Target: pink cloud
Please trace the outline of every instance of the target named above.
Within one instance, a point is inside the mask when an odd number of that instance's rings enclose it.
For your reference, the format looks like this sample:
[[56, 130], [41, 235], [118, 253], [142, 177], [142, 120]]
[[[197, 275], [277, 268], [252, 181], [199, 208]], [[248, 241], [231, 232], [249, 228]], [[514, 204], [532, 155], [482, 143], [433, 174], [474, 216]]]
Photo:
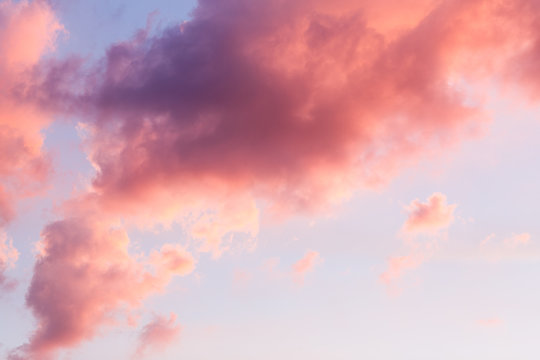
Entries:
[[[201, 241], [200, 251], [212, 253], [216, 258], [230, 247], [223, 240], [236, 231], [256, 237], [260, 203], [278, 217], [326, 210], [350, 197], [360, 187], [380, 185], [388, 182], [401, 167], [477, 134], [487, 119], [457, 82], [486, 77], [512, 63], [525, 64], [526, 78], [535, 80], [536, 46], [528, 46], [525, 53], [516, 53], [519, 43], [536, 39], [535, 12], [519, 10], [534, 7], [531, 1], [516, 0], [501, 8], [500, 2], [480, 0], [462, 1], [339, 1], [200, 0], [189, 21], [153, 34], [147, 28], [132, 39], [112, 45], [87, 78], [76, 72], [77, 61], [67, 61], [41, 67], [38, 72], [42, 88], [27, 84], [17, 87], [20, 99], [33, 100], [42, 107], [84, 117], [88, 155], [97, 171], [91, 192], [98, 210], [82, 211], [49, 225], [44, 231], [44, 254], [37, 262], [27, 301], [39, 324], [27, 348], [40, 356], [93, 337], [100, 327], [112, 321], [112, 314], [124, 307], [131, 307], [164, 287], [174, 273], [189, 273], [192, 263], [180, 248], [164, 248], [149, 259], [156, 266], [153, 274], [129, 254], [126, 232], [116, 226], [120, 220], [148, 225], [178, 221], [185, 225], [192, 237]], [[11, 119], [0, 127], [0, 175], [25, 180], [42, 178], [47, 171], [47, 159], [41, 152], [42, 139], [39, 130], [48, 122], [36, 108], [21, 107], [9, 97], [0, 104], [0, 119]], [[21, 20], [6, 33], [5, 40], [19, 34], [24, 41], [3, 41], [15, 50], [1, 69], [3, 76], [13, 64], [33, 63], [50, 46], [60, 28], [43, 0], [30, 3], [3, 2], [2, 15]], [[455, 205], [448, 205], [443, 194], [433, 194], [426, 203], [412, 202], [404, 229], [409, 232], [438, 232], [453, 222]], [[391, 259], [387, 278], [394, 278], [417, 264], [408, 255]], [[314, 266], [319, 255], [310, 252], [292, 268], [300, 278]], [[11, 208], [2, 204], [0, 216], [9, 218]], [[510, 78], [522, 84], [522, 75], [508, 72]], [[20, 44], [30, 44], [40, 51], [30, 51]], [[68, 86], [75, 79], [77, 91]]]
[[28, 343], [19, 348], [19, 352], [31, 358], [47, 359], [52, 358], [58, 349], [76, 346], [82, 341], [92, 339], [100, 329], [116, 325], [126, 315], [140, 306], [141, 302], [149, 296], [163, 290], [174, 275], [186, 275], [193, 271], [195, 262], [192, 256], [182, 248], [174, 245], [165, 245], [158, 251], [153, 251], [149, 257], [129, 253], [130, 241], [126, 232], [120, 225], [98, 209], [91, 198], [84, 197], [66, 206], [65, 211], [69, 216], [50, 224], [43, 230], [41, 245], [42, 251], [35, 265], [34, 274], [26, 297], [27, 304], [34, 313], [38, 324]]
[[293, 276], [297, 282], [303, 282], [304, 278], [306, 274], [312, 272], [317, 265], [321, 264], [323, 260], [320, 255], [317, 251], [309, 250], [305, 254], [300, 260], [293, 264], [292, 269]]
[[[341, 1], [331, 8], [322, 1], [298, 0], [294, 6], [260, 0], [253, 7], [245, 1], [236, 2], [200, 1], [191, 20], [152, 36], [143, 31], [132, 40], [115, 44], [108, 51], [100, 67], [95, 70], [83, 96], [66, 96], [88, 121], [90, 156], [98, 171], [94, 186], [110, 206], [135, 211], [141, 207], [159, 209], [186, 197], [203, 198], [212, 206], [219, 208], [219, 202], [241, 194], [264, 200], [278, 218], [294, 212], [323, 211], [349, 197], [360, 186], [370, 186], [388, 181], [400, 165], [413, 161], [424, 153], [445, 147], [471, 134], [471, 128], [482, 125], [484, 119], [476, 108], [468, 105], [460, 90], [448, 86], [447, 81], [452, 65], [449, 59], [457, 45], [446, 40], [453, 35], [440, 11], [420, 21], [433, 2], [410, 1], [410, 7], [399, 7], [392, 1], [371, 9], [367, 2]], [[396, 38], [395, 27], [405, 26], [397, 17], [378, 29], [377, 24], [366, 24], [362, 11], [372, 11], [381, 17], [385, 9], [406, 14], [409, 28]], [[217, 244], [225, 229], [204, 232], [210, 244]], [[456, 7], [450, 15], [462, 16], [469, 10]]]
[[52, 114], [36, 106], [33, 102], [24, 100], [27, 90], [35, 86], [40, 80], [31, 76], [31, 69], [38, 64], [42, 55], [53, 49], [55, 40], [62, 28], [46, 1], [16, 1], [6, 0], [0, 2], [0, 55], [0, 75], [2, 82], [0, 89], [0, 226], [4, 226], [15, 217], [15, 203], [18, 199], [32, 195], [43, 188], [50, 169], [50, 159], [42, 150], [43, 139], [41, 131], [52, 122]]
[[[390, 257], [387, 262], [387, 268], [379, 277], [380, 281], [387, 285], [391, 285], [403, 276], [406, 271], [417, 268], [430, 258], [431, 258], [437, 249], [441, 238], [445, 238], [445, 234], [440, 234], [441, 230], [448, 228], [454, 222], [454, 212], [457, 205], [448, 205], [447, 200], [445, 195], [441, 193], [434, 193], [424, 203], [417, 199], [413, 201], [406, 208], [408, 215], [407, 219], [401, 229], [405, 234], [404, 244], [410, 254]], [[417, 239], [421, 236], [427, 236], [427, 240], [421, 241]]]
[[12, 267], [18, 256], [18, 252], [4, 234], [3, 228], [16, 217], [16, 200], [30, 196], [43, 189], [50, 169], [50, 160], [42, 150], [43, 139], [40, 132], [51, 122], [51, 116], [30, 102], [21, 101], [17, 93], [38, 83], [28, 74], [32, 67], [37, 65], [42, 55], [52, 48], [58, 32], [61, 28], [53, 13], [45, 2], [38, 1], [30, 3], [25, 1], [17, 2], [0, 0], [0, 77], [2, 82], [0, 88], [0, 288], [5, 291], [13, 288], [16, 283], [6, 278], [4, 274], [7, 269]]
[[454, 212], [457, 205], [448, 205], [447, 202], [446, 196], [440, 193], [433, 193], [424, 204], [418, 200], [414, 200], [406, 209], [408, 213], [408, 217], [403, 227], [404, 231], [412, 233], [429, 232], [436, 232], [449, 226], [454, 220]]
[[[455, 46], [449, 42], [448, 21], [440, 21], [441, 10], [423, 21], [422, 16], [432, 3], [411, 1], [405, 9], [389, 2], [369, 10], [382, 15], [391, 8], [396, 18], [380, 26], [366, 23], [362, 14], [364, 2], [341, 1], [330, 6], [324, 1], [300, 0], [293, 5], [265, 0], [233, 1], [201, 0], [190, 21], [151, 36], [144, 30], [133, 39], [113, 45], [87, 80], [83, 93], [68, 89], [76, 62], [62, 62], [40, 70], [44, 86], [25, 94], [39, 103], [85, 117], [88, 155], [97, 171], [92, 190], [94, 211], [83, 201], [76, 213], [47, 226], [42, 243], [44, 254], [37, 262], [27, 300], [39, 324], [26, 349], [41, 356], [92, 338], [120, 309], [134, 307], [146, 297], [162, 289], [175, 271], [188, 272], [192, 263], [167, 247], [149, 260], [160, 262], [153, 274], [127, 252], [129, 241], [123, 229], [114, 227], [118, 220], [149, 225], [178, 221], [185, 225], [192, 237], [203, 241], [199, 250], [218, 256], [229, 247], [222, 240], [235, 231], [257, 236], [259, 212], [256, 203], [264, 203], [278, 218], [292, 213], [321, 211], [350, 197], [359, 186], [370, 186], [388, 181], [399, 167], [433, 150], [438, 150], [474, 133], [484, 120], [477, 108], [468, 105], [460, 90], [448, 86], [447, 79]], [[321, 260], [317, 252], [310, 252], [293, 267], [294, 276], [301, 280]], [[452, 9], [460, 15], [470, 9]], [[407, 13], [406, 21], [400, 20], [400, 12]]]
[[[247, 234], [251, 240], [258, 235], [259, 229], [259, 211], [253, 199], [247, 198], [237, 198], [233, 200], [228, 200], [220, 204], [213, 205], [213, 210], [206, 211], [189, 226], [189, 231], [192, 237], [202, 242], [198, 250], [202, 252], [211, 252], [214, 258], [219, 258], [226, 250], [231, 250], [232, 244], [224, 244], [224, 239], [228, 233], [230, 236], [234, 232]], [[248, 249], [251, 243], [248, 241], [245, 244]]]
[[171, 312], [169, 318], [162, 316], [155, 316], [154, 319], [145, 325], [139, 337], [139, 344], [136, 352], [138, 357], [143, 357], [150, 349], [154, 357], [157, 352], [163, 351], [165, 347], [177, 340], [180, 334], [181, 326], [176, 324], [176, 315]]
[[15, 215], [15, 211], [13, 208], [13, 201], [10, 195], [6, 192], [2, 186], [0, 186], [0, 226], [4, 226], [8, 223], [13, 219]]
[[166, 244], [158, 251], [154, 251], [151, 256], [151, 261], [158, 270], [167, 273], [184, 276], [193, 272], [195, 268], [195, 261], [192, 255], [183, 248], [178, 245]]
[[63, 28], [59, 23], [55, 15], [46, 2], [42, 1], [25, 1], [15, 2], [11, 0], [5, 0], [0, 3], [0, 18], [1, 22], [0, 35], [0, 50], [3, 55], [1, 60], [4, 65], [13, 67], [33, 65], [38, 62], [44, 52], [54, 48], [57, 35]]

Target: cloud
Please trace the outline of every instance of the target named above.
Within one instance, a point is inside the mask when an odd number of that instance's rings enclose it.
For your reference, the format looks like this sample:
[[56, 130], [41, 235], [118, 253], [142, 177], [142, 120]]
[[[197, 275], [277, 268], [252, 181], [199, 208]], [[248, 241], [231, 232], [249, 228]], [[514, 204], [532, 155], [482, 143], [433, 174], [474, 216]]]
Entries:
[[522, 233], [520, 234], [515, 234], [511, 236], [511, 237], [504, 240], [504, 243], [508, 246], [514, 248], [519, 246], [528, 245], [532, 236], [528, 233]]
[[[350, 197], [358, 188], [385, 185], [402, 167], [478, 134], [487, 119], [480, 109], [481, 101], [464, 90], [463, 82], [491, 76], [495, 70], [507, 69], [511, 62], [531, 64], [525, 75], [534, 74], [534, 51], [514, 52], [536, 35], [520, 38], [520, 5], [533, 6], [531, 1], [517, 0], [504, 6], [499, 2], [480, 0], [461, 1], [397, 0], [370, 1], [282, 0], [200, 0], [189, 21], [154, 32], [145, 28], [132, 38], [112, 45], [99, 63], [80, 68], [80, 58], [49, 62], [35, 70], [31, 83], [13, 82], [19, 101], [32, 101], [36, 108], [23, 108], [1, 93], [0, 119], [11, 119], [0, 126], [0, 175], [23, 181], [43, 178], [48, 171], [47, 158], [42, 154], [40, 129], [48, 122], [39, 111], [52, 111], [83, 118], [86, 150], [97, 174], [90, 191], [94, 205], [75, 199], [81, 209], [47, 226], [43, 233], [44, 255], [37, 261], [27, 300], [39, 323], [27, 349], [40, 355], [90, 339], [121, 307], [130, 307], [163, 288], [174, 273], [189, 273], [192, 264], [181, 248], [167, 247], [151, 256], [147, 267], [128, 254], [129, 239], [118, 223], [143, 226], [181, 222], [190, 236], [201, 241], [199, 250], [218, 257], [231, 246], [223, 240], [239, 232], [251, 238], [257, 237], [259, 212], [262, 206], [279, 219], [294, 214], [326, 211]], [[4, 3], [0, 18], [22, 19], [8, 33], [26, 40], [0, 42], [16, 49], [1, 69], [3, 76], [13, 64], [35, 63], [40, 53], [19, 48], [20, 44], [34, 44], [40, 52], [50, 47], [60, 28], [44, 1]], [[443, 194], [434, 194], [426, 203], [412, 202], [404, 230], [413, 233], [438, 233], [452, 224], [455, 205], [447, 205]], [[391, 261], [389, 279], [417, 263], [407, 256]], [[292, 270], [302, 278], [318, 257], [310, 252]], [[0, 216], [10, 218], [10, 207], [2, 205], [10, 199], [0, 201]], [[14, 195], [12, 182], [4, 182], [4, 193]], [[521, 75], [508, 72], [508, 78], [519, 82]], [[526, 32], [536, 28], [530, 20]], [[421, 247], [422, 260], [429, 251]], [[29, 12], [4, 10], [33, 9]]]
[[405, 271], [410, 270], [416, 268], [422, 264], [425, 260], [425, 255], [421, 254], [410, 254], [412, 255], [396, 256], [390, 257], [388, 260], [388, 267], [379, 277], [382, 282], [388, 285], [392, 284], [396, 280], [400, 279], [403, 275]]
[[13, 247], [12, 240], [7, 238], [6, 234], [0, 231], [0, 289], [3, 292], [11, 290], [16, 286], [16, 282], [12, 280], [8, 280], [5, 276], [5, 271], [14, 266], [19, 256], [19, 253], [15, 247]]
[[509, 58], [502, 74], [503, 79], [509, 84], [514, 85], [520, 90], [530, 97], [534, 101], [538, 101], [540, 94], [540, 83], [536, 80], [540, 71], [538, 60], [540, 56], [540, 35], [537, 30], [537, 24], [540, 19], [539, 11], [540, 7], [536, 1], [526, 0], [515, 0], [506, 6], [508, 17], [512, 16], [515, 21], [510, 23], [512, 26], [507, 37], [510, 36], [517, 40], [516, 48], [513, 54]]
[[54, 48], [55, 42], [59, 31], [63, 30], [62, 26], [58, 21], [54, 13], [45, 1], [19, 1], [5, 0], [0, 3], [0, 47], [2, 54], [2, 64], [6, 67], [12, 67], [34, 65], [39, 61], [44, 52]]
[[43, 139], [41, 131], [53, 121], [51, 114], [38, 107], [32, 102], [23, 99], [28, 91], [39, 83], [39, 79], [34, 78], [31, 74], [33, 67], [39, 64], [41, 58], [44, 54], [53, 49], [55, 40], [62, 28], [52, 11], [45, 1], [14, 1], [6, 0], [0, 2], [0, 64], [0, 75], [2, 82], [0, 89], [0, 226], [4, 226], [15, 217], [15, 203], [18, 199], [29, 196], [42, 189], [50, 169], [50, 159], [42, 150]]
[[142, 357], [146, 354], [148, 350], [158, 351], [163, 351], [165, 347], [169, 345], [178, 339], [181, 330], [180, 325], [176, 325], [176, 315], [171, 312], [169, 318], [162, 316], [155, 316], [154, 319], [144, 326], [139, 337], [139, 344], [136, 353], [138, 357]]
[[35, 265], [34, 274], [25, 300], [37, 319], [37, 327], [27, 344], [19, 348], [20, 352], [31, 358], [46, 359], [53, 356], [58, 349], [76, 346], [83, 340], [92, 339], [101, 328], [117, 324], [147, 297], [163, 290], [174, 275], [188, 275], [194, 268], [194, 259], [188, 252], [176, 245], [167, 244], [147, 257], [129, 253], [130, 241], [126, 232], [119, 223], [111, 223], [111, 218], [102, 214], [90, 197], [85, 197], [73, 202], [64, 209], [69, 216], [50, 224], [43, 230], [41, 245], [42, 251]]
[[[471, 129], [483, 125], [484, 119], [479, 110], [469, 104], [462, 90], [447, 85], [451, 66], [449, 59], [457, 45], [445, 40], [454, 35], [449, 33], [448, 20], [438, 11], [424, 19], [418, 17], [435, 2], [410, 1], [410, 7], [400, 7], [390, 0], [375, 9], [367, 2], [341, 1], [331, 8], [322, 1], [304, 0], [292, 4], [279, 1], [206, 1], [200, 1], [189, 21], [153, 34], [147, 30], [139, 32], [133, 39], [113, 45], [88, 78], [82, 94], [73, 93], [50, 101], [83, 116], [89, 133], [88, 150], [98, 173], [93, 184], [108, 206], [126, 211], [138, 211], [175, 208], [172, 204], [197, 202], [213, 209], [241, 194], [264, 202], [278, 218], [299, 212], [324, 211], [350, 197], [357, 188], [389, 182], [397, 169], [422, 155], [448, 146], [473, 133]], [[388, 23], [380, 27], [367, 21], [370, 12], [381, 14], [382, 8], [409, 15], [407, 25]], [[46, 94], [55, 94], [59, 82], [47, 82]], [[467, 9], [455, 8], [448, 16], [461, 16]], [[388, 27], [401, 30], [398, 37]]]
[[440, 240], [447, 236], [442, 231], [448, 228], [454, 222], [454, 212], [457, 205], [448, 205], [447, 200], [445, 195], [441, 193], [433, 193], [425, 202], [415, 199], [406, 208], [408, 216], [401, 230], [405, 237], [404, 242], [408, 252], [408, 255], [393, 256], [388, 259], [387, 264], [387, 268], [379, 277], [380, 281], [389, 286], [393, 286], [394, 282], [402, 277], [406, 271], [417, 268], [430, 258], [431, 258], [438, 248]]
[[13, 219], [15, 215], [15, 211], [13, 208], [13, 202], [11, 196], [6, 192], [2, 186], [0, 186], [0, 227], [2, 227], [9, 223]]
[[12, 266], [18, 257], [18, 253], [4, 233], [4, 229], [16, 216], [16, 200], [33, 195], [44, 188], [50, 168], [50, 159], [42, 150], [42, 136], [40, 132], [51, 122], [51, 116], [30, 102], [20, 101], [17, 94], [23, 92], [25, 88], [35, 86], [38, 82], [27, 74], [38, 63], [43, 54], [52, 49], [56, 37], [61, 28], [53, 13], [46, 3], [39, 1], [30, 3], [26, 1], [15, 2], [7, 0], [0, 3], [0, 77], [2, 82], [0, 88], [0, 288], [4, 291], [15, 288], [16, 282], [5, 277], [5, 271]]
[[454, 219], [454, 212], [457, 205], [448, 205], [447, 202], [446, 196], [440, 193], [433, 193], [424, 204], [417, 199], [411, 202], [410, 205], [406, 207], [408, 213], [408, 217], [403, 227], [403, 231], [411, 233], [434, 233], [450, 226]]
[[168, 273], [184, 276], [193, 272], [195, 268], [195, 261], [192, 255], [183, 248], [178, 245], [166, 244], [158, 251], [152, 252], [151, 261], [155, 267], [163, 272], [170, 272]]
[[[226, 245], [223, 240], [228, 233], [232, 236], [233, 232], [247, 234], [249, 239], [253, 239], [258, 235], [259, 229], [259, 211], [253, 199], [240, 197], [233, 200], [228, 200], [220, 204], [214, 204], [212, 211], [203, 211], [201, 216], [188, 226], [191, 236], [196, 239], [202, 241], [198, 250], [202, 252], [211, 252], [214, 258], [220, 257], [225, 251], [232, 250], [233, 245], [230, 240]], [[249, 249], [254, 246], [253, 242], [247, 241], [243, 244], [245, 249]]]
[[292, 269], [292, 273], [294, 278], [296, 282], [302, 283], [307, 273], [312, 272], [317, 265], [321, 264], [323, 260], [320, 255], [317, 251], [309, 250], [305, 254], [300, 260], [293, 264]]
[[475, 259], [484, 261], [487, 260], [491, 262], [509, 261], [538, 259], [540, 252], [537, 244], [531, 240], [531, 235], [525, 231], [524, 233], [514, 234], [504, 238], [497, 239], [496, 234], [491, 234], [484, 239], [477, 248], [469, 249], [470, 257]]

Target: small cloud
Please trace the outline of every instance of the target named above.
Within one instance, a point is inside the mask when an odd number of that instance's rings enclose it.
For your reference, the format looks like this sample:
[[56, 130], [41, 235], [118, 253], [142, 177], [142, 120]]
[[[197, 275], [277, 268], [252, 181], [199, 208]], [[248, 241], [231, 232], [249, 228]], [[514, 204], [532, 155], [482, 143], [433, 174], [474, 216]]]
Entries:
[[319, 256], [321, 255], [316, 251], [310, 250], [306, 252], [303, 258], [297, 261], [292, 267], [292, 272], [295, 279], [298, 283], [302, 283], [306, 274], [313, 271], [316, 266], [322, 263], [323, 259]]
[[[408, 255], [391, 256], [388, 260], [387, 269], [379, 276], [379, 280], [386, 285], [390, 285], [395, 281], [401, 278], [406, 271], [417, 268], [431, 257], [438, 248], [440, 239], [446, 239], [446, 234], [440, 232], [452, 224], [454, 220], [454, 212], [457, 205], [453, 204], [447, 204], [447, 199], [445, 195], [437, 192], [431, 195], [425, 203], [417, 199], [413, 200], [406, 208], [409, 216], [402, 227], [402, 233], [406, 235], [404, 244], [408, 249]], [[417, 237], [421, 235], [428, 236], [427, 241], [417, 241]]]
[[176, 324], [176, 315], [172, 312], [169, 317], [161, 316], [155, 316], [154, 319], [144, 326], [140, 335], [139, 336], [139, 344], [137, 348], [136, 355], [138, 358], [142, 358], [147, 354], [149, 350], [156, 351], [162, 351], [167, 346], [174, 342], [179, 337], [181, 329], [180, 325]]
[[445, 195], [441, 193], [433, 193], [424, 204], [418, 199], [413, 201], [405, 208], [408, 213], [408, 218], [403, 227], [403, 231], [409, 233], [435, 233], [451, 225], [454, 220], [454, 211], [457, 206], [456, 204], [448, 205], [447, 200]]

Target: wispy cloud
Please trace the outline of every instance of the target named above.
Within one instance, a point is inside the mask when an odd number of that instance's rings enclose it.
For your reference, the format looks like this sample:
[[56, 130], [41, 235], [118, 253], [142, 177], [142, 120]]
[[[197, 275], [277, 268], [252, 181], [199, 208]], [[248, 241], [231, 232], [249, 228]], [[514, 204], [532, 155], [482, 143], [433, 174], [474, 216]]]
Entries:
[[[380, 276], [380, 280], [387, 285], [393, 285], [394, 282], [403, 276], [405, 272], [418, 267], [431, 257], [437, 249], [439, 240], [445, 237], [442, 232], [448, 228], [454, 221], [454, 213], [457, 205], [447, 203], [446, 196], [440, 193], [433, 193], [424, 203], [417, 199], [413, 201], [405, 208], [408, 214], [407, 219], [404, 224], [401, 231], [405, 237], [404, 242], [407, 248], [408, 254], [399, 256], [393, 256], [388, 259], [388, 264], [387, 268]], [[428, 237], [426, 241], [417, 241], [420, 236]]]
[[176, 322], [176, 314], [171, 314], [168, 318], [164, 316], [156, 316], [147, 324], [143, 328], [138, 340], [138, 345], [135, 357], [142, 358], [151, 350], [153, 358], [156, 354], [163, 351], [169, 345], [178, 340], [182, 328]]
[[316, 266], [322, 264], [323, 260], [318, 251], [308, 250], [302, 258], [292, 265], [292, 271], [293, 277], [297, 283], [303, 283], [304, 279], [306, 275], [314, 270]]

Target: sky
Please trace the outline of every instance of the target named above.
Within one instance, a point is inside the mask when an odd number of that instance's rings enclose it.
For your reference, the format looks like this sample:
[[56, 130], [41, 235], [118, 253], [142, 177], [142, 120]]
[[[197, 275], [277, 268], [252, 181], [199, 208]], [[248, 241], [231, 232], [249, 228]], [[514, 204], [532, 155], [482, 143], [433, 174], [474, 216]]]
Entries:
[[538, 160], [540, 125], [540, 4], [534, 0], [379, 0], [198, 0], [114, 1], [48, 0], [0, 0], [0, 358], [8, 360], [281, 359], [465, 360], [492, 359], [538, 359], [540, 285], [535, 276], [540, 260], [540, 236], [536, 206], [540, 201]]

